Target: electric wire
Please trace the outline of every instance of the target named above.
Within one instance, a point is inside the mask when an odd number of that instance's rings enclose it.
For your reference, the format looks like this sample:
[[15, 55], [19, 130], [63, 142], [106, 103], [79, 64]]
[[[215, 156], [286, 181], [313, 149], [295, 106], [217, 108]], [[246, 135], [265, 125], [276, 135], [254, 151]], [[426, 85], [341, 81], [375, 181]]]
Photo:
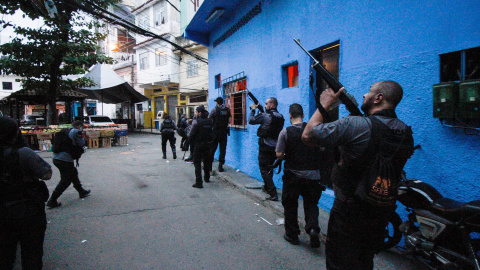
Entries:
[[120, 25], [124, 27], [129, 30], [142, 35], [156, 38], [164, 41], [170, 44], [176, 48], [194, 57], [203, 62], [208, 63], [208, 60], [198, 55], [187, 50], [175, 43], [156, 34], [149, 31], [143, 29], [137, 26], [106, 10], [87, 0], [83, 1], [91, 5], [95, 8], [112, 17], [104, 16], [104, 14], [100, 13], [85, 5], [80, 4], [75, 2], [71, 2], [67, 1], [66, 3], [74, 6], [82, 10], [87, 13], [91, 14], [97, 17], [102, 18], [112, 23]]

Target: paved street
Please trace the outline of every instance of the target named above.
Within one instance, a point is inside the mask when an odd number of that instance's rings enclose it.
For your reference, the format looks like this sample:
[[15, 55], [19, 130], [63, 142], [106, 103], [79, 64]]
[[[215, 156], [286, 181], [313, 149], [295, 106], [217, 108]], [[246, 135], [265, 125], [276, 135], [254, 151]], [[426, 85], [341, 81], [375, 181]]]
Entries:
[[[48, 226], [45, 239], [44, 269], [325, 269], [324, 242], [320, 249], [311, 250], [308, 245], [308, 237], [302, 232], [300, 246], [293, 246], [283, 239], [283, 226], [276, 225], [276, 220], [282, 217], [276, 209], [281, 209], [281, 202], [275, 202], [275, 207], [267, 207], [253, 196], [248, 196], [230, 183], [236, 180], [226, 175], [234, 169], [228, 167], [223, 180], [214, 176], [211, 183], [204, 183], [204, 189], [195, 189], [190, 186], [194, 183], [194, 165], [183, 162], [181, 153], [176, 161], [172, 159], [171, 152], [167, 151], [168, 161], [161, 159], [160, 135], [144, 134], [130, 134], [128, 146], [87, 150], [80, 162], [80, 178], [86, 189], [92, 189], [92, 196], [81, 200], [72, 186], [60, 197], [61, 207], [47, 210]], [[376, 261], [376, 269], [422, 269], [417, 265], [392, 253], [382, 253]], [[51, 192], [59, 180], [59, 171], [54, 167], [54, 176], [47, 183]], [[52, 153], [40, 153], [50, 164]]]

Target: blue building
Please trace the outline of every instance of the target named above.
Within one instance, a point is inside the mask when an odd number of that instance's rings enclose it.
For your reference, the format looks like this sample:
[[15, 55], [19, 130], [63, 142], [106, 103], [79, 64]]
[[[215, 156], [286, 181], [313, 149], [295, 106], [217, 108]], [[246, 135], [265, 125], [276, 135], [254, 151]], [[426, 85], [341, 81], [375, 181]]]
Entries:
[[[398, 117], [413, 127], [415, 143], [421, 146], [406, 164], [407, 177], [420, 179], [436, 187], [444, 196], [463, 201], [479, 199], [480, 191], [480, 127], [477, 113], [467, 119], [454, 120], [454, 116], [440, 116], [445, 119], [434, 118], [433, 105], [435, 98], [433, 86], [442, 82], [480, 79], [480, 0], [382, 1], [323, 1], [293, 0], [289, 1], [271, 0], [205, 0], [186, 30], [188, 38], [209, 47], [209, 107], [213, 107], [215, 98], [220, 95], [225, 97], [233, 112], [232, 130], [227, 149], [226, 163], [261, 181], [257, 158], [257, 126], [247, 125], [250, 102], [245, 92], [250, 91], [262, 102], [272, 96], [279, 100], [279, 111], [285, 116], [288, 126], [288, 106], [293, 103], [300, 103], [306, 112], [305, 122], [316, 109], [310, 86], [311, 60], [292, 39], [299, 38], [305, 48], [322, 61], [326, 68], [336, 75], [349, 92], [361, 103], [371, 84], [381, 80], [395, 80], [404, 87], [404, 97], [397, 110]], [[320, 206], [328, 211], [331, 206], [331, 191], [321, 198]], [[472, 108], [478, 112], [478, 88], [474, 88], [468, 97], [476, 103]], [[341, 106], [337, 117], [344, 117], [349, 113]], [[280, 175], [275, 175], [276, 187], [282, 187]], [[313, 85], [321, 88], [321, 80], [315, 78]], [[448, 95], [439, 97], [440, 102], [449, 102]]]

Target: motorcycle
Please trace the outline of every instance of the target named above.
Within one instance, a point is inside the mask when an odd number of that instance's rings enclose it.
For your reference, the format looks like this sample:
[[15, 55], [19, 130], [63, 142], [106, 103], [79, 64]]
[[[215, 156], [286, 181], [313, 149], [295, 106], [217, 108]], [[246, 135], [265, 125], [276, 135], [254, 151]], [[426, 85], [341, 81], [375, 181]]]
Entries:
[[[444, 197], [432, 186], [419, 180], [413, 179], [407, 179], [404, 175], [398, 189], [398, 199], [406, 208], [409, 213], [407, 221], [402, 221], [396, 212], [391, 216], [386, 231], [386, 236], [382, 251], [394, 247], [398, 252], [405, 255], [411, 255], [422, 262], [431, 269], [471, 269], [480, 270], [480, 200], [465, 203]], [[397, 246], [403, 235], [404, 237], [404, 246]]]

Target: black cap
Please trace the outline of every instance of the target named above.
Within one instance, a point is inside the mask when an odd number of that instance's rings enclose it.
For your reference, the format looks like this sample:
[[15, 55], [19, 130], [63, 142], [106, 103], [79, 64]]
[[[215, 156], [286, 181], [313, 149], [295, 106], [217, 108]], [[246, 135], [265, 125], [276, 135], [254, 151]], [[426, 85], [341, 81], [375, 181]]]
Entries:
[[196, 109], [197, 112], [201, 112], [205, 111], [205, 109], [204, 105], [199, 105]]
[[223, 104], [223, 98], [221, 97], [217, 97], [214, 101], [220, 104]]

